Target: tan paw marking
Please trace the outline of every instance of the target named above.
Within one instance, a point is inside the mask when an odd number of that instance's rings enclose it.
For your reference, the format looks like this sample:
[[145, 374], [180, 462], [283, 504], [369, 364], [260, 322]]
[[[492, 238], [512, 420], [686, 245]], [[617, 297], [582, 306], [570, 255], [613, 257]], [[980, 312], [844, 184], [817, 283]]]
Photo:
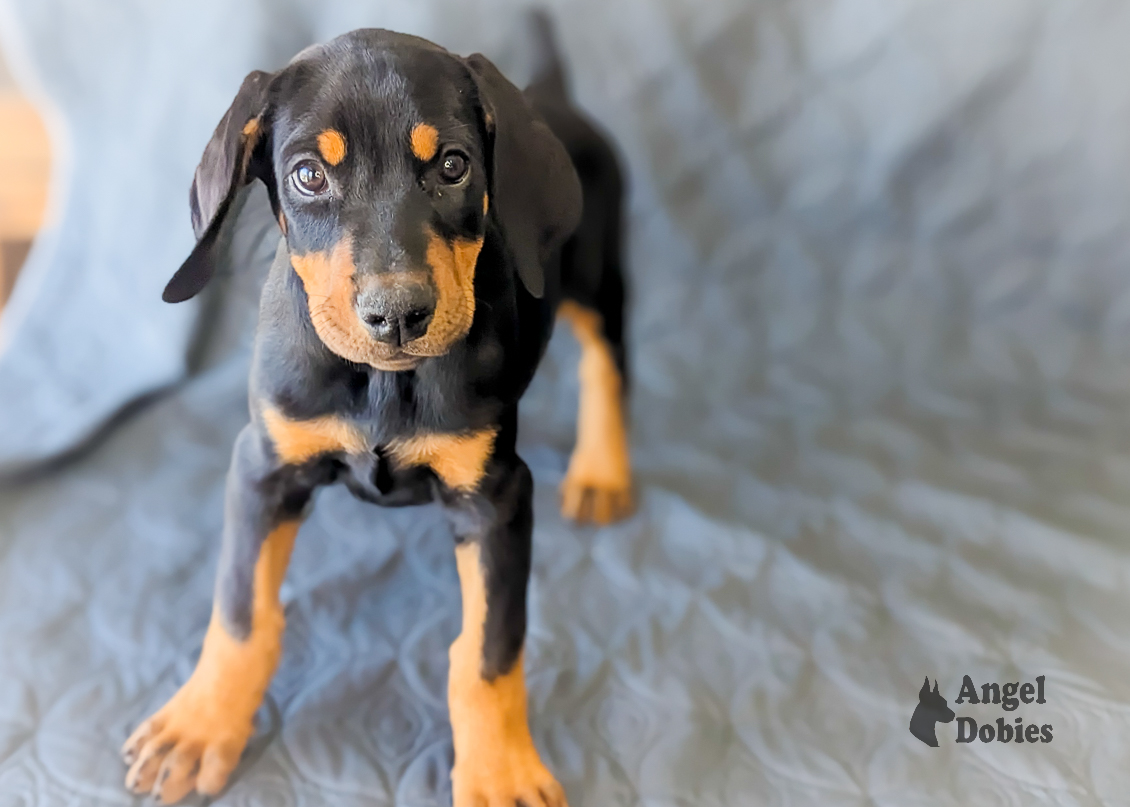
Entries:
[[471, 757], [464, 762], [457, 761], [452, 771], [453, 807], [514, 807], [519, 804], [525, 807], [568, 807], [564, 791], [542, 763], [531, 743], [528, 750], [515, 746], [506, 748], [503, 754], [490, 753], [489, 759], [482, 760]]
[[600, 468], [584, 468], [585, 462], [578, 462], [578, 453], [574, 452], [568, 471], [560, 486], [561, 512], [564, 517], [578, 522], [605, 525], [627, 518], [634, 511], [635, 505], [630, 476], [621, 474], [618, 478], [601, 472]]
[[171, 805], [194, 791], [206, 795], [215, 795], [223, 788], [236, 765], [252, 732], [252, 717], [240, 710], [225, 712], [222, 700], [191, 680], [160, 710], [140, 725], [122, 748], [122, 757], [130, 767], [126, 777], [126, 787], [137, 794], [149, 794], [162, 803]]
[[562, 516], [581, 522], [605, 524], [627, 517], [634, 507], [628, 440], [622, 401], [622, 381], [610, 348], [604, 337], [599, 314], [566, 300], [559, 308], [559, 316], [569, 322], [583, 350], [579, 367], [580, 395], [576, 444], [560, 490]]

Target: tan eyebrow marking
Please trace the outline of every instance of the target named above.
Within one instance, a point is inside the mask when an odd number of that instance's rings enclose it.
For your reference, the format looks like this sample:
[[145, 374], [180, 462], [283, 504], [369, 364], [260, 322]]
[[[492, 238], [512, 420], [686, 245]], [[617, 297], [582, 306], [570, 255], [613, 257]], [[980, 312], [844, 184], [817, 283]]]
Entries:
[[412, 130], [410, 136], [412, 153], [420, 160], [426, 162], [431, 160], [435, 155], [438, 149], [439, 134], [437, 128], [425, 123], [416, 125]]
[[332, 166], [336, 166], [343, 160], [346, 154], [346, 144], [343, 135], [334, 129], [326, 129], [317, 136], [318, 149], [324, 160]]

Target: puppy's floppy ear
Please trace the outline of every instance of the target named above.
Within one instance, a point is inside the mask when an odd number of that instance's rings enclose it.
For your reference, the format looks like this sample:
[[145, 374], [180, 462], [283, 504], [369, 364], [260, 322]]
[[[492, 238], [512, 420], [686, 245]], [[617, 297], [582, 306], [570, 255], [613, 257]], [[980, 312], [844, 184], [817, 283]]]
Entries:
[[194, 232], [197, 238], [197, 245], [166, 286], [161, 299], [167, 302], [180, 302], [195, 296], [206, 284], [214, 272], [214, 247], [225, 217], [238, 190], [258, 175], [268, 182], [272, 178], [267, 153], [266, 111], [269, 87], [273, 74], [255, 70], [245, 78], [233, 102], [221, 120], [205, 149], [196, 171], [190, 192], [190, 205]]
[[543, 263], [553, 250], [568, 238], [579, 224], [582, 207], [581, 184], [569, 156], [561, 142], [535, 113], [517, 88], [503, 76], [493, 64], [479, 53], [464, 59], [475, 82], [489, 139], [488, 164], [490, 172], [490, 207], [501, 229], [521, 279], [529, 293], [539, 298], [544, 294]]

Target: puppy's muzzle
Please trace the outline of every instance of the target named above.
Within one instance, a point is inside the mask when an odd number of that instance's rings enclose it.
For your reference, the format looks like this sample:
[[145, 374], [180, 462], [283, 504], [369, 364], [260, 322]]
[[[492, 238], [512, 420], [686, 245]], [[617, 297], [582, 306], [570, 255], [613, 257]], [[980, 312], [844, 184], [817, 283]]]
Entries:
[[432, 319], [436, 305], [436, 294], [430, 283], [414, 277], [390, 275], [376, 278], [359, 291], [355, 304], [355, 311], [375, 340], [396, 347], [401, 347], [425, 334]]

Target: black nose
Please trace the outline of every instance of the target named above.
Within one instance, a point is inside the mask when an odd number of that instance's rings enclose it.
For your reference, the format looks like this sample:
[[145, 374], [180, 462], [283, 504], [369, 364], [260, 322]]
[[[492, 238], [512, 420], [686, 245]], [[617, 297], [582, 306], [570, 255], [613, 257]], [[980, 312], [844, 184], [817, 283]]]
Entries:
[[395, 346], [401, 346], [424, 335], [431, 320], [435, 307], [435, 296], [431, 287], [422, 283], [409, 281], [392, 283], [364, 291], [358, 296], [355, 308], [358, 315], [378, 341]]

